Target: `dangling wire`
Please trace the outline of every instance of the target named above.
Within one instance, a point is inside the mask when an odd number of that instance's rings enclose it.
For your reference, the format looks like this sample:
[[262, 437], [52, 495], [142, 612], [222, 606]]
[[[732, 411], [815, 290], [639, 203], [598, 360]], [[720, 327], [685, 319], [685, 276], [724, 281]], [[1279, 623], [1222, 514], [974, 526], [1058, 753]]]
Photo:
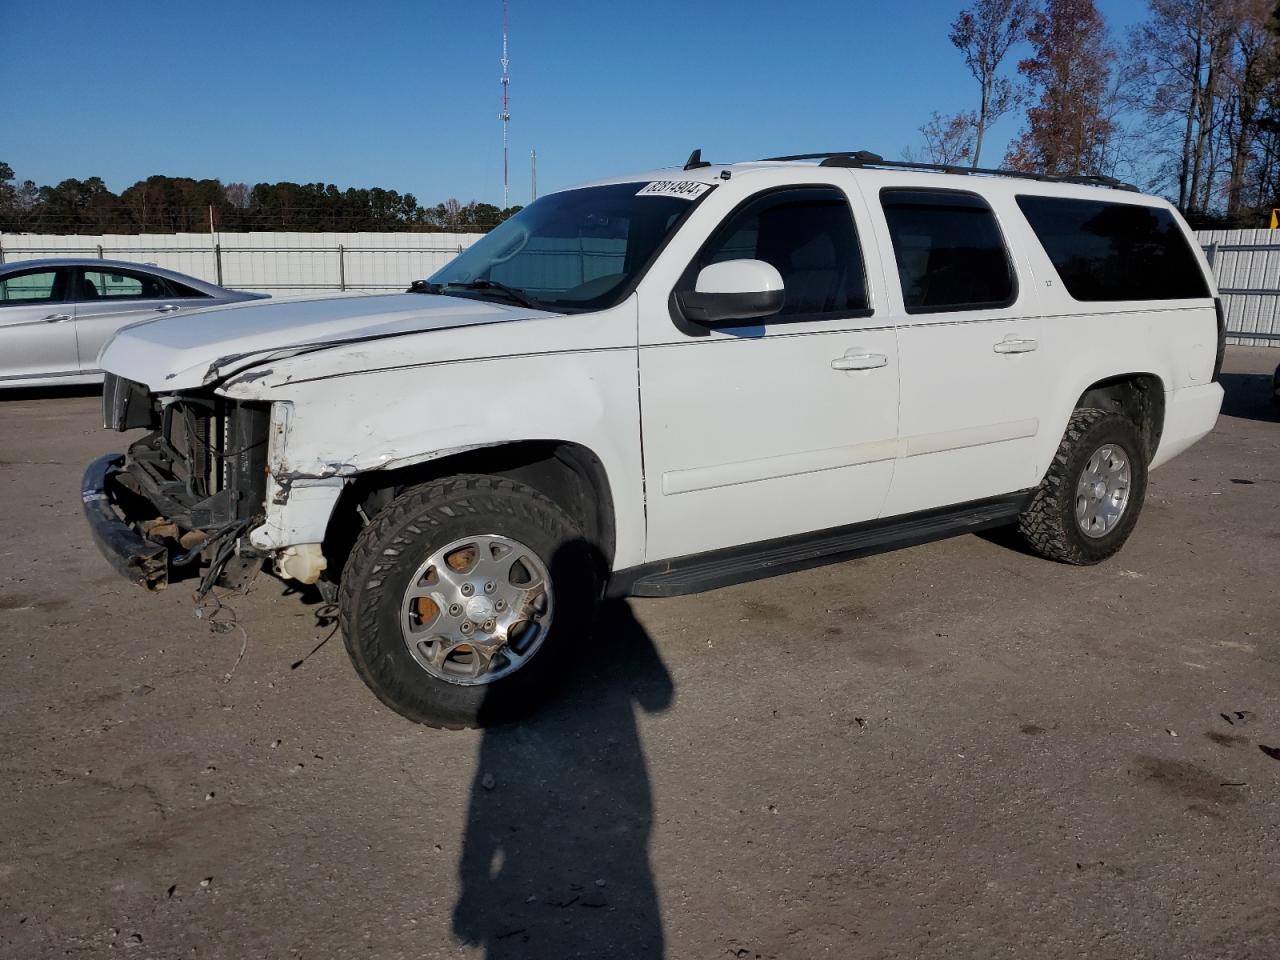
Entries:
[[321, 639], [305, 656], [291, 664], [291, 670], [295, 670], [300, 667], [326, 644], [337, 632], [339, 628], [339, 604], [335, 601], [330, 601], [321, 604], [316, 611], [316, 623], [318, 627], [332, 626], [330, 632]]
[[221, 598], [211, 590], [196, 606], [196, 617], [205, 621], [212, 633], [229, 633], [235, 631], [240, 633], [242, 641], [238, 655], [230, 670], [223, 675], [222, 682], [229, 684], [246, 653], [248, 637], [246, 629], [238, 622], [237, 614], [232, 606], [223, 603]]

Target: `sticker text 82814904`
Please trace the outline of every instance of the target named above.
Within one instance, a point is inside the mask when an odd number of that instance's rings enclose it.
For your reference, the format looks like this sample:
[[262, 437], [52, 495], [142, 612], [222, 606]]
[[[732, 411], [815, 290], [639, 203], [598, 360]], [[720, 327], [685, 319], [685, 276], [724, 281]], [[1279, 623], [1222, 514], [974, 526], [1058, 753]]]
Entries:
[[658, 180], [647, 184], [637, 192], [636, 196], [659, 196], [676, 197], [690, 200], [697, 199], [710, 189], [713, 185], [691, 180]]

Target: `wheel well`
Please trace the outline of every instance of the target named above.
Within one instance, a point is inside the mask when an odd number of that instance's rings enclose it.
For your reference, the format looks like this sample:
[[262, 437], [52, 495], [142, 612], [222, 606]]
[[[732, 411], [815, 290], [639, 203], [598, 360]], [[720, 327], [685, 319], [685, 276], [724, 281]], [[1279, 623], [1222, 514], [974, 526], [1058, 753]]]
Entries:
[[1075, 405], [1075, 409], [1094, 408], [1120, 413], [1129, 418], [1137, 427], [1144, 441], [1148, 460], [1153, 456], [1159, 444], [1164, 424], [1165, 404], [1163, 384], [1159, 378], [1150, 374], [1126, 374], [1097, 382], [1084, 391]]
[[555, 502], [577, 522], [589, 543], [596, 549], [606, 565], [612, 564], [615, 546], [615, 513], [606, 471], [595, 453], [580, 444], [550, 440], [514, 442], [466, 451], [398, 469], [374, 471], [359, 475], [343, 492], [331, 516], [324, 544], [331, 579], [337, 579], [362, 525], [407, 487], [457, 474], [482, 474], [504, 477], [528, 485]]

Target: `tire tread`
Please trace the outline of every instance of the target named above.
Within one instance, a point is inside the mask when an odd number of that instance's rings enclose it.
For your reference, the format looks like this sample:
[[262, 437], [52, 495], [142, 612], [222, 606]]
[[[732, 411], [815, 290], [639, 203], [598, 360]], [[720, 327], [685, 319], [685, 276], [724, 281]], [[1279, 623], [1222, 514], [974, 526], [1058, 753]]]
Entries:
[[357, 673], [381, 702], [407, 718], [433, 727], [456, 730], [477, 726], [476, 718], [458, 718], [444, 711], [433, 711], [408, 684], [409, 679], [383, 651], [378, 641], [378, 619], [386, 573], [399, 557], [397, 546], [408, 546], [408, 534], [420, 535], [462, 514], [518, 516], [544, 530], [553, 539], [566, 539], [581, 535], [560, 506], [539, 491], [511, 479], [483, 475], [458, 475], [407, 488], [373, 518], [357, 537], [346, 565], [339, 593], [339, 621], [345, 646]]
[[[1073, 412], [1058, 448], [1042, 482], [1018, 520], [1019, 532], [1029, 547], [1043, 557], [1071, 565], [1085, 565], [1098, 562], [1100, 558], [1081, 549], [1078, 537], [1071, 536], [1064, 521], [1065, 497], [1074, 503], [1073, 482], [1069, 474], [1071, 461], [1087, 434], [1116, 414], [1097, 408], [1081, 408]], [[1133, 503], [1131, 509], [1138, 508], [1141, 504]]]

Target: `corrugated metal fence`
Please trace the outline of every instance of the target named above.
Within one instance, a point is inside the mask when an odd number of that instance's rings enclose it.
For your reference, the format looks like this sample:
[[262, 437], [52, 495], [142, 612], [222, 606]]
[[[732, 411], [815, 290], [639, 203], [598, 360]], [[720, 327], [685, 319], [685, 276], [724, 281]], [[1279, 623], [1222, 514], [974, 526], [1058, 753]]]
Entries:
[[0, 262], [63, 256], [83, 256], [151, 263], [234, 289], [285, 295], [324, 291], [386, 291], [406, 289], [410, 282], [435, 272], [482, 236], [474, 233], [260, 233], [229, 234], [107, 235], [96, 236], [0, 235]]
[[[43, 257], [79, 255], [153, 263], [232, 288], [286, 295], [323, 291], [383, 291], [405, 289], [412, 280], [429, 276], [481, 236], [473, 233], [247, 233], [237, 234], [107, 235], [98, 236], [0, 235], [0, 262]], [[1280, 231], [1261, 230], [1203, 231], [1197, 234], [1214, 269], [1225, 306], [1231, 343], [1280, 346]], [[504, 282], [537, 287], [540, 276], [503, 277]], [[574, 269], [582, 269], [583, 259], [575, 247]], [[555, 262], [555, 254], [569, 251], [542, 250]], [[615, 251], [602, 249], [594, 252], [606, 258]]]
[[1229, 333], [1235, 334], [1227, 342], [1253, 346], [1262, 345], [1280, 347], [1280, 230], [1255, 229], [1226, 231], [1201, 231], [1197, 235], [1213, 268], [1224, 305]]

